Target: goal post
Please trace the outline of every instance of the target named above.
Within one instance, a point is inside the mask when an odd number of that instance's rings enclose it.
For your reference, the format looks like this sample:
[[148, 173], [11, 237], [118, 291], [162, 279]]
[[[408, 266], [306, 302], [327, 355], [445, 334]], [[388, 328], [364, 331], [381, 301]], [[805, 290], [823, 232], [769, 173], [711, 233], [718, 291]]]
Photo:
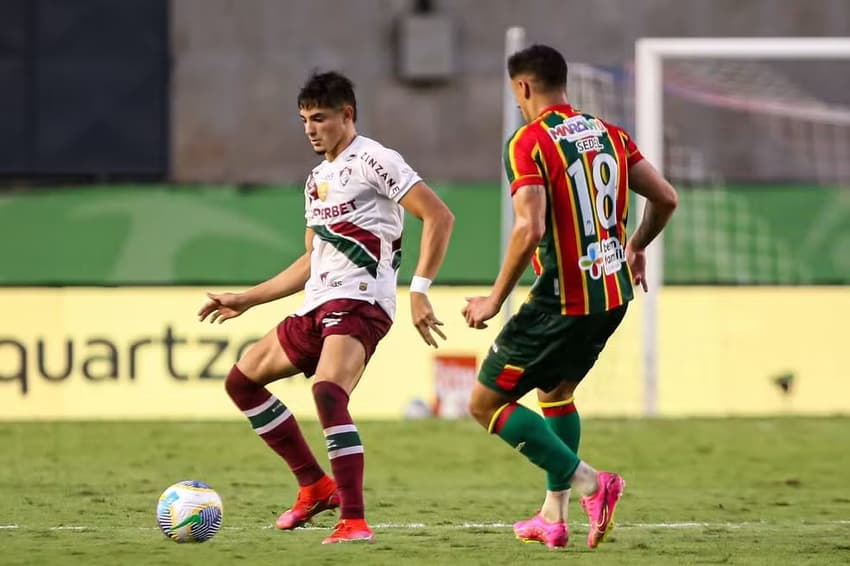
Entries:
[[[525, 28], [517, 26], [506, 29], [505, 37], [505, 63], [502, 70], [504, 77], [503, 93], [502, 138], [504, 143], [522, 125], [523, 120], [513, 95], [506, 65], [508, 59], [511, 55], [525, 47]], [[510, 186], [504, 166], [500, 163], [501, 177], [501, 197], [500, 250], [499, 261], [501, 262], [506, 255], [508, 245], [513, 224], [513, 207]], [[503, 323], [506, 323], [513, 313], [513, 305], [512, 294], [509, 293], [503, 305], [502, 310]]]
[[[644, 156], [664, 173], [663, 106], [664, 94], [663, 81], [663, 63], [665, 59], [781, 59], [788, 60], [811, 59], [815, 60], [838, 59], [850, 60], [850, 38], [825, 37], [815, 38], [776, 37], [772, 38], [642, 38], [637, 40], [635, 51], [635, 137]], [[645, 298], [643, 311], [641, 357], [644, 398], [643, 413], [649, 417], [658, 413], [658, 292], [664, 280], [663, 263], [663, 243], [659, 237], [647, 248], [649, 290]], [[644, 199], [638, 199], [638, 217], [642, 216], [645, 204]]]

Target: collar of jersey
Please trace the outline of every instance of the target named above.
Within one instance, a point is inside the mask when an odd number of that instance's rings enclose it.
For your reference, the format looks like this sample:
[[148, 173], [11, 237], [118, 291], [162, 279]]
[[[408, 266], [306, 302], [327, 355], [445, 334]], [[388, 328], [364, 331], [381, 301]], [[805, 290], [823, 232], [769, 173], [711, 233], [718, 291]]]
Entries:
[[344, 149], [340, 151], [336, 158], [332, 161], [324, 160], [325, 163], [331, 164], [335, 163], [338, 159], [351, 150], [360, 139], [362, 137], [358, 134], [355, 134], [355, 136], [349, 144]]
[[556, 104], [546, 107], [538, 114], [538, 118], [549, 112], [553, 112], [557, 111], [569, 113], [574, 111], [572, 106], [567, 103], [563, 103], [559, 104]]

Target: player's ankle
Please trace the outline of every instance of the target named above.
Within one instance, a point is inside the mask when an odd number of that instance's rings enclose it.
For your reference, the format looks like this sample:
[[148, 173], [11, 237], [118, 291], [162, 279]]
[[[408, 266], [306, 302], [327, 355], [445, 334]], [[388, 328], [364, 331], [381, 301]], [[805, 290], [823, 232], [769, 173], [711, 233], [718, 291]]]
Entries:
[[598, 489], [598, 472], [582, 460], [570, 480], [570, 484], [584, 497], [593, 495]]
[[565, 517], [565, 512], [566, 502], [568, 502], [569, 490], [560, 490], [558, 491], [547, 491], [546, 497], [541, 508], [540, 514], [546, 521], [551, 523], [564, 521]]
[[560, 508], [552, 508], [548, 509], [544, 508], [540, 512], [540, 516], [548, 523], [554, 523], [563, 522], [564, 518]]
[[303, 487], [311, 494], [320, 495], [327, 491], [330, 484], [332, 480], [329, 475], [325, 475], [313, 483]]

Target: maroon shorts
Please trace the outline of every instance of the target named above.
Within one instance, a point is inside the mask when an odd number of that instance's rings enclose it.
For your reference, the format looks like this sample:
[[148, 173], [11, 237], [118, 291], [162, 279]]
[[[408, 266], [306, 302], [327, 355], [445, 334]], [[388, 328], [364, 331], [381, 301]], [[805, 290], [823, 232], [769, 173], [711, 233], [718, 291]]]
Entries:
[[282, 347], [290, 361], [309, 378], [315, 373], [321, 353], [324, 338], [330, 335], [347, 335], [358, 339], [364, 346], [366, 364], [373, 354], [379, 341], [384, 337], [392, 325], [392, 321], [380, 306], [363, 301], [351, 299], [336, 299], [326, 302], [305, 315], [292, 315], [283, 320], [277, 327], [277, 335]]

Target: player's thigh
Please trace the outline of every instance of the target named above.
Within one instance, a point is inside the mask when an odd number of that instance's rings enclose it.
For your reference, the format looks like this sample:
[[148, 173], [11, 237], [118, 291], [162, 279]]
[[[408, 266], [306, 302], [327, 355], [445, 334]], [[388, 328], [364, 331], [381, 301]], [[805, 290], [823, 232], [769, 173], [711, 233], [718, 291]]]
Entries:
[[343, 389], [350, 395], [357, 384], [365, 369], [366, 361], [366, 349], [359, 338], [351, 335], [343, 334], [333, 334], [325, 336], [315, 375], [315, 381], [331, 381]]
[[483, 362], [478, 375], [478, 382], [490, 389], [506, 396], [518, 398], [539, 386], [540, 373], [534, 369], [540, 361], [542, 344], [546, 344], [548, 330], [545, 324], [546, 314], [526, 308], [524, 304], [518, 313], [511, 317], [494, 342]]
[[609, 339], [619, 326], [625, 316], [627, 305], [623, 305], [614, 309], [582, 317], [572, 317], [562, 336], [562, 350], [568, 354], [564, 360], [564, 372], [560, 377], [560, 381], [578, 383], [583, 379], [594, 365], [607, 344]]
[[534, 389], [538, 389], [538, 399], [545, 402], [555, 402], [568, 398], [579, 382], [583, 379], [596, 357], [593, 352], [592, 337], [587, 333], [590, 317], [563, 316], [558, 313], [541, 311], [524, 304], [519, 312], [508, 322], [485, 359], [478, 380], [490, 388], [508, 394], [524, 394]]
[[626, 311], [626, 305], [608, 311], [585, 316], [567, 317], [560, 317], [551, 322], [549, 331], [552, 338], [548, 342], [536, 364], [535, 369], [549, 377], [541, 381], [538, 398], [542, 402], [556, 402], [566, 400], [573, 396], [575, 390], [595, 364], [610, 337], [622, 321]]
[[554, 388], [548, 391], [544, 391], [543, 389], [538, 389], [537, 392], [538, 401], [542, 403], [557, 403], [571, 399], [574, 395], [575, 390], [580, 383], [577, 381], [560, 381]]
[[392, 321], [380, 306], [363, 301], [348, 299], [330, 301], [321, 307], [317, 317], [321, 321], [323, 341], [315, 374], [316, 381], [326, 380], [333, 382], [341, 387], [350, 395], [358, 383], [378, 344], [391, 328]]
[[237, 363], [237, 366], [242, 373], [251, 380], [264, 385], [285, 377], [289, 377], [301, 372], [290, 360], [282, 348], [278, 336], [277, 329], [272, 329], [257, 342], [252, 345], [243, 355]]

